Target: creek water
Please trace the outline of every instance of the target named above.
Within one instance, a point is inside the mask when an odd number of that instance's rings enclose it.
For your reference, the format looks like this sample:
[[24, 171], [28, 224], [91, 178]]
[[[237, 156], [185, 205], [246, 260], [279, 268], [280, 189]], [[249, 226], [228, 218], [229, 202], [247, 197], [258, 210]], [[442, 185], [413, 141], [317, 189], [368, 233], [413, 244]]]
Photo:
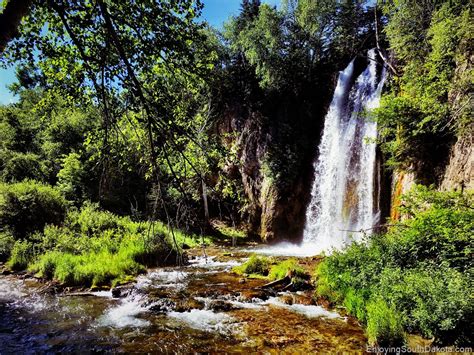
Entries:
[[0, 276], [0, 353], [69, 352], [99, 351], [130, 352], [159, 352], [164, 353], [268, 351], [300, 352], [305, 351], [364, 351], [366, 341], [363, 330], [352, 320], [314, 304], [310, 293], [298, 292], [294, 293], [286, 292], [280, 293], [259, 288], [267, 281], [255, 279], [243, 279], [231, 271], [232, 267], [244, 261], [247, 255], [236, 250], [234, 256], [207, 257], [195, 256], [187, 266], [152, 269], [137, 278], [136, 282], [123, 289], [121, 298], [113, 298], [111, 291], [102, 291], [89, 294], [54, 294], [41, 292], [43, 284], [32, 278], [20, 279], [16, 276]]

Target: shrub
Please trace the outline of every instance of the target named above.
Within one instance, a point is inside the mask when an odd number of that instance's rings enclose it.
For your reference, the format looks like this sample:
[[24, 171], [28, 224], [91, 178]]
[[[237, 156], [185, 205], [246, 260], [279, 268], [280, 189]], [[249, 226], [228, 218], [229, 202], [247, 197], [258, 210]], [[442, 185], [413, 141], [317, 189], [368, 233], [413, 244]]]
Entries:
[[83, 181], [85, 174], [84, 167], [80, 159], [79, 154], [75, 153], [71, 153], [62, 159], [62, 167], [59, 171], [57, 175], [58, 181], [57, 185], [59, 190], [65, 195], [68, 200], [73, 201], [82, 201], [85, 194], [84, 187], [84, 181]]
[[389, 233], [391, 258], [402, 267], [414, 266], [420, 260], [437, 264], [444, 262], [463, 271], [472, 268], [473, 264], [471, 255], [474, 244], [471, 233], [474, 229], [474, 206], [472, 193], [448, 192], [438, 192], [422, 186], [417, 186], [408, 194], [404, 196], [401, 211], [412, 218], [404, 222], [402, 226], [392, 229]]
[[15, 239], [25, 238], [27, 235], [36, 231], [42, 231], [46, 224], [59, 224], [63, 221], [66, 210], [66, 202], [62, 195], [56, 189], [38, 182], [32, 181], [25, 181], [12, 184], [0, 183], [0, 225], [7, 227], [11, 230]]
[[15, 241], [11, 233], [7, 232], [0, 232], [0, 262], [4, 262], [4, 261], [8, 260], [9, 257]]
[[38, 155], [30, 153], [11, 152], [9, 157], [4, 163], [2, 174], [2, 180], [10, 182], [16, 182], [21, 181], [27, 179], [35, 179], [40, 180], [44, 178], [42, 164]]
[[472, 337], [468, 327], [464, 327], [464, 322], [472, 317], [474, 308], [468, 292], [470, 283], [468, 276], [444, 264], [434, 267], [430, 265], [422, 264], [415, 269], [402, 270], [398, 268], [388, 268], [383, 271], [379, 283], [376, 287], [376, 293], [383, 296], [386, 300], [397, 307], [400, 311], [404, 326], [408, 331], [417, 332], [428, 338], [436, 338], [438, 342], [451, 344], [459, 339]]
[[399, 313], [394, 308], [390, 306], [382, 299], [378, 298], [367, 303], [367, 330], [368, 340], [370, 344], [377, 344], [381, 346], [389, 346], [403, 343], [404, 339], [404, 333]]
[[464, 345], [472, 343], [469, 321], [474, 313], [470, 293], [470, 273], [472, 269], [472, 234], [474, 220], [472, 194], [433, 191], [424, 187], [417, 187], [403, 198], [403, 213], [411, 218], [393, 226], [385, 235], [376, 235], [369, 238], [366, 243], [354, 243], [342, 252], [335, 252], [318, 265], [315, 274], [317, 281], [316, 293], [336, 303], [343, 304], [348, 313], [355, 316], [366, 325], [369, 339], [380, 344], [392, 344], [402, 341], [400, 327], [409, 332], [419, 333], [426, 337], [435, 337], [436, 343]]
[[126, 217], [120, 217], [110, 212], [106, 211], [100, 210], [98, 204], [86, 202], [80, 210], [72, 210], [67, 216], [65, 223], [66, 226], [71, 229], [85, 235], [92, 236], [100, 233], [106, 230], [115, 229], [124, 230], [123, 225], [127, 225], [127, 222], [132, 222]]
[[27, 266], [33, 258], [35, 254], [34, 249], [34, 244], [28, 241], [23, 241], [17, 240], [14, 245], [12, 249], [10, 258], [7, 264], [11, 269], [16, 270], [23, 270], [27, 268]]

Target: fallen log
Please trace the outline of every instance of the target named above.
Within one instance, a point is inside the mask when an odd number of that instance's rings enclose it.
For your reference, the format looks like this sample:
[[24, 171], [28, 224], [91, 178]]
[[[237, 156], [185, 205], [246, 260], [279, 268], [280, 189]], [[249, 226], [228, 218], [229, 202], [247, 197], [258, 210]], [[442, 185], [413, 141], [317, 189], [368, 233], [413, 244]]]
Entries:
[[71, 297], [75, 296], [88, 297], [101, 297], [99, 296], [93, 292], [72, 292], [70, 293], [62, 293], [57, 295], [60, 297]]
[[268, 288], [278, 286], [284, 284], [286, 284], [291, 283], [291, 279], [288, 275], [283, 278], [273, 281], [262, 286], [260, 287], [263, 288]]

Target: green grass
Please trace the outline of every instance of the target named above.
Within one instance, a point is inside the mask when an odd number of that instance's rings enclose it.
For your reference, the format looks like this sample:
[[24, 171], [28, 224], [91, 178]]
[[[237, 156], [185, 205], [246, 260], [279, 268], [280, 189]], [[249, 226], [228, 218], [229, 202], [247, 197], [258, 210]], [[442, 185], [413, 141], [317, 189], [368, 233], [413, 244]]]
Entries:
[[251, 278], [262, 278], [271, 280], [275, 280], [283, 278], [290, 273], [292, 281], [295, 284], [304, 283], [304, 280], [308, 279], [308, 275], [303, 268], [299, 265], [297, 260], [293, 258], [278, 262], [273, 258], [253, 254], [246, 262], [233, 268], [234, 272], [241, 275], [246, 275]]
[[26, 269], [28, 265], [34, 257], [34, 246], [32, 242], [26, 241], [16, 241], [12, 248], [10, 257], [7, 264], [12, 270], [22, 270]]
[[282, 261], [272, 266], [269, 273], [269, 279], [274, 280], [280, 279], [285, 277], [289, 273], [294, 277], [305, 278], [307, 274], [303, 268], [299, 265], [297, 260], [293, 258]]
[[210, 242], [208, 238], [204, 238], [194, 235], [188, 235], [176, 229], [172, 230], [166, 225], [160, 222], [139, 222], [101, 210], [94, 204], [86, 203], [80, 210], [73, 209], [68, 212], [62, 225], [46, 225], [43, 231], [29, 235], [28, 240], [17, 240], [12, 249], [8, 264], [14, 270], [27, 269], [40, 277], [56, 280], [66, 285], [85, 286], [109, 286], [125, 282], [151, 266], [176, 264], [178, 254], [184, 246], [193, 247]]
[[383, 299], [377, 298], [379, 299], [372, 300], [367, 303], [367, 334], [369, 343], [389, 346], [391, 345], [403, 343], [405, 339], [401, 316], [393, 306], [389, 306]]
[[234, 267], [233, 270], [235, 273], [243, 275], [250, 275], [256, 277], [262, 276], [264, 277], [268, 275], [272, 261], [270, 258], [263, 256], [259, 256], [253, 253], [246, 262], [241, 265]]
[[145, 270], [144, 266], [135, 261], [128, 253], [128, 251], [120, 251], [119, 253], [113, 254], [104, 250], [99, 253], [91, 253], [76, 255], [58, 252], [48, 252], [40, 256], [36, 262], [29, 267], [29, 270], [37, 273], [37, 276], [56, 280], [67, 285], [88, 286], [113, 286], [131, 275], [135, 275]]

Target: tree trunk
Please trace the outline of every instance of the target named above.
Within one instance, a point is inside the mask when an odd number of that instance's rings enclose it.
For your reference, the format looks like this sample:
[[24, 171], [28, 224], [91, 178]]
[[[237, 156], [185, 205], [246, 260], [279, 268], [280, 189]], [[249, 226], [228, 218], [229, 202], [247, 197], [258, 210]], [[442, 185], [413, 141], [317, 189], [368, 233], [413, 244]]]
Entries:
[[0, 54], [3, 53], [9, 41], [11, 41], [18, 33], [18, 27], [23, 17], [30, 11], [30, 7], [32, 3], [32, 0], [9, 0], [6, 5], [3, 11], [0, 15]]
[[379, 33], [378, 29], [379, 25], [379, 18], [377, 14], [377, 8], [375, 5], [374, 10], [375, 24], [374, 22], [375, 28], [376, 44], [378, 52], [381, 58], [387, 66], [394, 76], [399, 76], [399, 74], [396, 68], [394, 67], [385, 54], [383, 49], [380, 45], [379, 40]]

